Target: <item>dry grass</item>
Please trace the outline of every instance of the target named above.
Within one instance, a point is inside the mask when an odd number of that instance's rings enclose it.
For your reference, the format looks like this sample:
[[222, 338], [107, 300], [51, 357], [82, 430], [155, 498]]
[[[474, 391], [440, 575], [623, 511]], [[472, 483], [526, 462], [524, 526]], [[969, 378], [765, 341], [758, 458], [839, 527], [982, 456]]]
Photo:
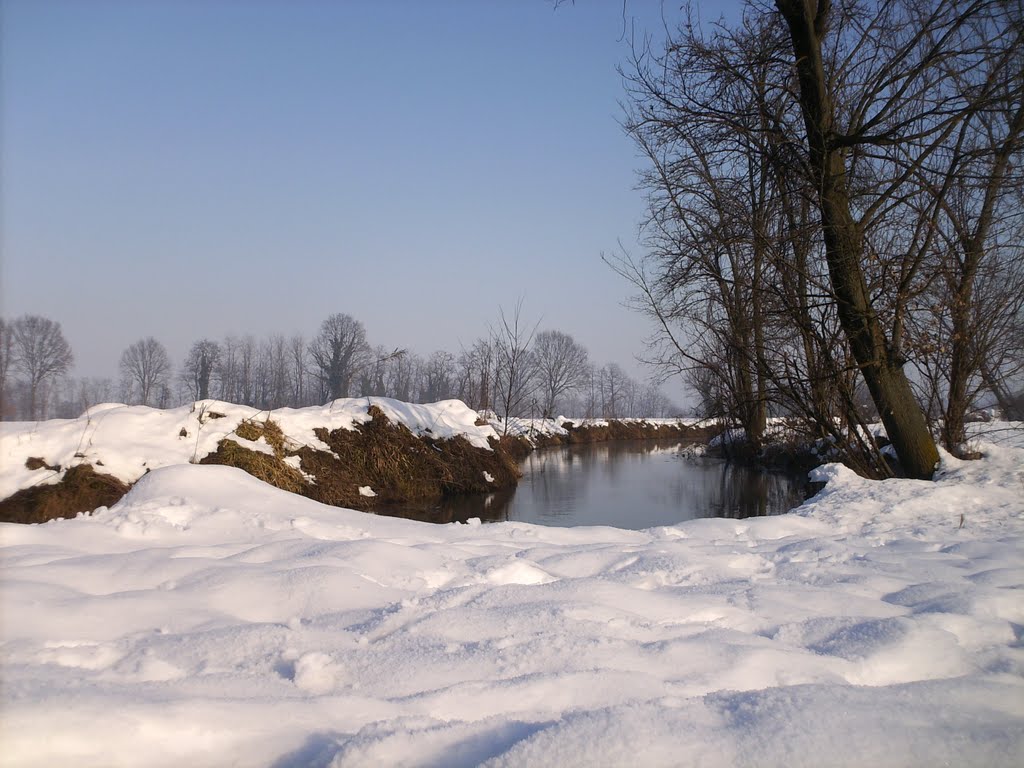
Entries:
[[39, 457], [30, 457], [26, 459], [25, 464], [26, 468], [33, 471], [39, 469], [45, 469], [56, 472], [59, 472], [61, 469], [60, 465], [50, 465], [45, 462], [45, 460]]
[[573, 444], [610, 441], [615, 440], [671, 439], [705, 439], [707, 431], [681, 424], [654, 424], [644, 421], [622, 421], [613, 419], [602, 425], [576, 425], [569, 421], [563, 425], [567, 432], [566, 442]]
[[256, 441], [263, 437], [273, 450], [273, 455], [248, 449], [228, 437], [221, 440], [216, 451], [203, 458], [199, 463], [232, 466], [243, 470], [255, 477], [278, 488], [295, 493], [304, 493], [307, 483], [301, 471], [283, 462], [286, 456], [284, 435], [277, 423], [268, 419], [264, 421], [248, 420], [241, 422], [235, 430], [236, 435], [244, 440]]
[[[228, 438], [221, 441], [216, 452], [205, 457], [200, 464], [222, 464], [237, 467], [270, 484], [330, 505], [369, 510], [376, 505], [414, 504], [434, 501], [446, 495], [486, 492], [505, 487], [514, 487], [519, 475], [515, 459], [497, 443], [492, 451], [473, 447], [464, 437], [442, 440], [416, 436], [404, 425], [391, 423], [375, 405], [368, 409], [370, 420], [351, 429], [315, 430], [316, 437], [329, 446], [329, 452], [304, 446], [292, 451], [278, 424], [271, 420], [246, 420], [236, 428], [235, 434], [242, 439], [256, 441], [262, 437], [273, 449], [274, 455], [253, 451]], [[300, 456], [302, 472], [283, 462], [289, 456]], [[358, 490], [365, 486], [372, 488], [376, 496], [363, 496]], [[493, 482], [486, 481], [485, 472], [493, 478]], [[311, 483], [302, 473], [315, 479]]]
[[58, 484], [39, 485], [19, 491], [0, 502], [0, 522], [29, 523], [40, 523], [59, 518], [72, 518], [82, 512], [90, 512], [101, 506], [112, 506], [129, 490], [129, 486], [109, 475], [98, 473], [87, 463], [70, 468]]
[[535, 449], [560, 445], [563, 441], [561, 435], [544, 435], [537, 433], [532, 441], [524, 436], [503, 435], [498, 439], [498, 444], [503, 451], [517, 461], [522, 460]]
[[261, 437], [265, 439], [266, 443], [271, 446], [277, 456], [284, 457], [286, 450], [286, 442], [283, 432], [277, 423], [268, 418], [262, 421], [251, 419], [242, 421], [235, 430], [235, 434], [244, 439], [258, 441]]
[[[482, 492], [515, 485], [519, 475], [514, 459], [497, 445], [490, 451], [473, 447], [463, 436], [442, 440], [415, 436], [405, 425], [391, 423], [378, 408], [372, 405], [368, 411], [371, 419], [352, 430], [339, 429], [329, 432], [325, 429], [316, 430], [317, 437], [330, 446], [332, 453], [303, 448], [299, 451], [304, 471], [316, 477], [315, 484], [307, 487], [306, 495], [324, 503], [364, 509], [372, 508], [376, 504], [424, 503], [449, 495]], [[367, 497], [359, 494], [360, 486], [369, 486], [377, 496]], [[484, 471], [494, 478], [494, 482], [486, 481]]]

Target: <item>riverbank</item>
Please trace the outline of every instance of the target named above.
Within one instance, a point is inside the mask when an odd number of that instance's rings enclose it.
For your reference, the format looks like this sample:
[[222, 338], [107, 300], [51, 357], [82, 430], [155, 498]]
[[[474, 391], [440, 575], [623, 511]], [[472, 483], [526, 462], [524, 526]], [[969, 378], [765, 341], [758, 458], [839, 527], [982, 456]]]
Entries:
[[487, 420], [517, 455], [523, 456], [535, 449], [590, 443], [624, 440], [648, 440], [671, 439], [707, 441], [720, 431], [713, 423], [694, 419], [673, 418], [571, 419], [560, 417], [556, 419], [501, 418], [491, 415]]
[[[822, 465], [830, 463], [843, 463], [855, 471], [862, 472], [866, 462], [861, 463], [861, 469], [828, 438], [816, 438], [808, 436], [805, 430], [784, 418], [770, 419], [764, 435], [757, 445], [750, 443], [743, 429], [718, 426], [709, 428], [711, 437], [688, 448], [687, 452], [696, 457], [720, 458], [769, 472], [807, 473]], [[967, 441], [963, 448], [965, 456], [981, 456], [980, 444], [989, 441], [997, 443], [1019, 440], [1024, 431], [1024, 422], [991, 420], [970, 422], [966, 425]], [[895, 452], [892, 448], [881, 423], [868, 425], [869, 439], [876, 444], [894, 476], [901, 477], [902, 472]]]
[[370, 510], [378, 503], [424, 502], [450, 494], [481, 493], [514, 486], [518, 477], [516, 462], [492, 428], [459, 400], [424, 405], [408, 404], [382, 397], [339, 400], [321, 407], [264, 411], [212, 400], [168, 410], [113, 404], [95, 406], [77, 419], [0, 425], [0, 522], [41, 522], [113, 505], [143, 476], [156, 469], [184, 464], [219, 464], [238, 468], [278, 488], [333, 506]]
[[783, 420], [773, 420], [759, 444], [755, 445], [749, 441], [744, 430], [720, 425], [708, 428], [710, 436], [691, 448], [692, 455], [697, 456], [723, 459], [767, 472], [806, 473], [825, 463], [842, 460], [840, 454], [828, 447], [825, 441], [807, 439]]
[[214, 464], [236, 467], [276, 487], [333, 506], [372, 511], [379, 506], [422, 505], [453, 495], [489, 493], [515, 487], [518, 477], [517, 460], [536, 448], [596, 441], [680, 437], [699, 440], [700, 428], [674, 420], [589, 420], [580, 424], [567, 420], [485, 420], [459, 400], [419, 405], [382, 398], [351, 398], [316, 407], [266, 411], [210, 400], [168, 410], [117, 404], [96, 405], [77, 419], [0, 424], [0, 522], [40, 523], [114, 505], [144, 474], [162, 467], [184, 464]]

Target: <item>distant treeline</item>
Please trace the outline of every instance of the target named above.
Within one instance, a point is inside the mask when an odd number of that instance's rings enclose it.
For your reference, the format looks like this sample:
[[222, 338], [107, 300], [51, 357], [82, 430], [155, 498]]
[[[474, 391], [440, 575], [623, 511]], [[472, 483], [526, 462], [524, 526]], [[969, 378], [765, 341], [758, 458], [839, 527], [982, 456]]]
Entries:
[[162, 342], [152, 337], [139, 339], [123, 351], [117, 377], [70, 377], [74, 354], [57, 321], [34, 315], [0, 321], [0, 410], [5, 421], [76, 417], [91, 405], [103, 402], [120, 402], [166, 408], [199, 399], [214, 398], [263, 409], [317, 405], [342, 397], [383, 396], [410, 402], [431, 402], [455, 398], [478, 410], [491, 410], [500, 416], [661, 417], [680, 415], [682, 411], [655, 386], [630, 378], [618, 364], [595, 365], [586, 349], [565, 332], [526, 327], [517, 308], [511, 318], [502, 313], [498, 323], [469, 346], [456, 352], [438, 350], [425, 357], [406, 349], [390, 349], [369, 343], [363, 322], [339, 312], [325, 319], [314, 337], [274, 334], [260, 339], [251, 335], [195, 340], [184, 360], [175, 366]]

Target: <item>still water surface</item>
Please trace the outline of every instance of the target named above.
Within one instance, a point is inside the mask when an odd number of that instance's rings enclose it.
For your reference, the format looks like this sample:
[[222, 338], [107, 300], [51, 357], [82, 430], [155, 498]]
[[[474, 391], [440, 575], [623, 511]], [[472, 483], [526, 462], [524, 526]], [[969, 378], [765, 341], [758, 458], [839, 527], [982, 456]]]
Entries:
[[678, 441], [621, 441], [546, 449], [532, 453], [521, 464], [523, 476], [516, 489], [488, 495], [452, 498], [429, 510], [389, 510], [384, 513], [442, 522], [461, 521], [476, 517], [486, 522], [509, 520], [557, 526], [609, 525], [622, 528], [641, 529], [705, 517], [727, 517], [736, 518], [783, 513], [800, 504], [807, 496], [806, 476], [766, 473], [719, 460], [685, 458], [680, 452], [686, 443]]

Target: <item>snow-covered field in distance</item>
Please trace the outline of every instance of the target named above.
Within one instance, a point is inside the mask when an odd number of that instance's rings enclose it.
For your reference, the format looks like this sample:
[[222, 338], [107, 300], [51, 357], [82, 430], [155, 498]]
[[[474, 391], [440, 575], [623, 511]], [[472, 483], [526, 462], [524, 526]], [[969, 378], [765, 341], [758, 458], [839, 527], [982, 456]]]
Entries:
[[0, 525], [0, 651], [0, 766], [154, 766], [787, 765], [1019, 765], [1024, 744], [1024, 448], [1015, 440], [979, 444], [989, 455], [976, 463], [947, 459], [937, 482], [863, 480], [837, 465], [818, 470], [830, 482], [821, 494], [788, 516], [742, 520], [706, 519], [638, 532], [606, 528], [554, 528], [515, 523], [435, 526], [328, 507], [285, 493], [230, 467], [180, 465], [154, 469], [116, 506], [87, 517], [35, 526]]

